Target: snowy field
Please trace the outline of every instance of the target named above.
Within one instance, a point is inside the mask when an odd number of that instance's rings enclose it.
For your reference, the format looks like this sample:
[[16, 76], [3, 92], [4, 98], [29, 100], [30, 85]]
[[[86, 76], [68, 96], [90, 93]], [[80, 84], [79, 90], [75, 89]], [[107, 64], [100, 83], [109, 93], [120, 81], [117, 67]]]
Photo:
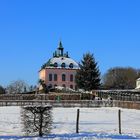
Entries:
[[77, 108], [53, 108], [52, 112], [53, 117], [53, 121], [51, 133], [43, 138], [31, 137], [23, 137], [22, 127], [23, 127], [21, 123], [21, 108], [19, 107], [0, 107], [0, 140], [10, 139], [11, 140], [17, 139], [28, 140], [30, 139], [35, 140], [47, 139], [62, 140], [79, 140], [83, 139], [85, 140], [100, 139], [104, 140], [119, 139], [140, 139], [140, 110], [125, 109], [121, 109], [122, 119], [122, 135], [118, 135], [118, 112], [119, 108], [80, 108], [80, 117], [79, 134], [75, 134], [75, 129]]

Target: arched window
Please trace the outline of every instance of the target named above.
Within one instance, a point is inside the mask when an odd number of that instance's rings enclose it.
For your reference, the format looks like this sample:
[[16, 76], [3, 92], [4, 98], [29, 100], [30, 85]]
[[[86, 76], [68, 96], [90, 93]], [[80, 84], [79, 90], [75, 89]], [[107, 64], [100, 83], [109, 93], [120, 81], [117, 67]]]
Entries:
[[73, 63], [70, 63], [69, 67], [72, 68], [73, 68]]
[[70, 85], [70, 88], [73, 89], [73, 85]]
[[54, 74], [54, 81], [57, 81], [57, 74]]
[[66, 75], [64, 74], [62, 74], [62, 81], [66, 81]]
[[66, 66], [65, 62], [64, 64], [63, 62], [61, 65], [62, 68], [65, 68]]
[[70, 81], [73, 82], [73, 74], [71, 74], [70, 77]]
[[55, 61], [54, 66], [54, 67], [58, 67], [58, 65]]
[[52, 74], [49, 74], [49, 81], [52, 81]]

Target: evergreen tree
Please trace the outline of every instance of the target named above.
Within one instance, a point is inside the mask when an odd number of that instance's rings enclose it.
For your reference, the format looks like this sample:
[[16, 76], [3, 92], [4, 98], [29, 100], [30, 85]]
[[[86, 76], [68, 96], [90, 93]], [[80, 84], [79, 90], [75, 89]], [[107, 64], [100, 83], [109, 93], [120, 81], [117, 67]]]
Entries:
[[5, 90], [0, 84], [0, 94], [5, 94]]
[[93, 89], [98, 89], [100, 85], [100, 74], [99, 69], [97, 65], [97, 62], [95, 62], [95, 58], [94, 58], [93, 54], [87, 53], [83, 55], [83, 61], [82, 59], [80, 65], [79, 63], [80, 68], [77, 72], [76, 77], [76, 81], [78, 88], [85, 89], [83, 90], [89, 91]]

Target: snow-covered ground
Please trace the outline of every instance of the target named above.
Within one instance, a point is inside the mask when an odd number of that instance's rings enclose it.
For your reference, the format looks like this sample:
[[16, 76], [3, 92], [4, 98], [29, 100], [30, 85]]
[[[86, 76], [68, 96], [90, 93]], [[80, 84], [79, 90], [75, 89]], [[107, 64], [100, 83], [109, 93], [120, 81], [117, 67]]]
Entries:
[[[61, 139], [68, 140], [68, 139], [75, 140], [79, 139], [78, 140], [82, 139], [86, 140], [95, 139], [101, 139], [105, 140], [112, 139], [140, 139], [140, 110], [125, 109], [121, 109], [122, 119], [122, 135], [118, 135], [118, 112], [119, 108], [80, 108], [80, 123], [79, 127], [80, 129], [80, 133], [79, 134], [75, 134], [75, 128], [77, 108], [53, 108], [52, 112], [53, 114], [53, 122], [52, 127], [51, 134], [41, 139], [52, 139], [57, 140]], [[21, 114], [20, 116], [21, 108], [19, 107], [0, 107], [0, 140], [3, 139], [20, 139], [27, 140], [29, 139], [38, 140], [42, 138], [30, 137], [22, 137], [23, 135], [21, 121]]]

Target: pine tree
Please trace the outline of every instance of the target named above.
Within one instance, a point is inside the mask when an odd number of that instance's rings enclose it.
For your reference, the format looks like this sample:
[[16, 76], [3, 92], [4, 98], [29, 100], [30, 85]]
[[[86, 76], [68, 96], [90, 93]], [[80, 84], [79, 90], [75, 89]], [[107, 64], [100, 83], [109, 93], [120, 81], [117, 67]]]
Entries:
[[5, 90], [0, 84], [0, 94], [5, 94]]
[[94, 57], [93, 54], [87, 53], [83, 55], [83, 61], [82, 59], [80, 65], [79, 63], [80, 68], [77, 72], [76, 77], [76, 81], [78, 88], [83, 89], [87, 91], [93, 90], [94, 89], [98, 89], [100, 85], [100, 74], [99, 69], [97, 65], [97, 62], [96, 62]]

